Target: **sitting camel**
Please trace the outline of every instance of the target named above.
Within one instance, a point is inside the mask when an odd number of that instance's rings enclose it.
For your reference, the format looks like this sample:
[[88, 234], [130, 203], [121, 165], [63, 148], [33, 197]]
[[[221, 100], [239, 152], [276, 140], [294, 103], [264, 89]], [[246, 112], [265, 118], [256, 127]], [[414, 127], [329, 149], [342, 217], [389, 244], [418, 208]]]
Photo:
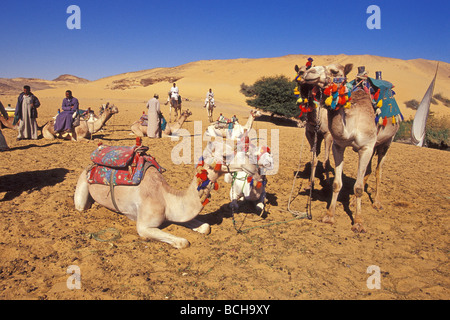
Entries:
[[[345, 84], [346, 79], [344, 79], [343, 85], [327, 93], [332, 92], [330, 96], [334, 102], [327, 107], [328, 127], [333, 138], [333, 154], [336, 166], [333, 187], [333, 195], [327, 214], [323, 217], [322, 222], [333, 223], [337, 199], [342, 186], [342, 175], [344, 160], [344, 152], [346, 147], [352, 147], [354, 151], [358, 152], [359, 158], [356, 182], [354, 186], [354, 192], [356, 199], [356, 210], [353, 220], [352, 230], [356, 232], [365, 232], [361, 211], [361, 200], [367, 180], [371, 171], [371, 162], [374, 155], [378, 154], [378, 161], [376, 171], [376, 193], [374, 199], [373, 206], [378, 209], [382, 207], [380, 199], [381, 179], [381, 170], [386, 154], [395, 135], [399, 128], [399, 123], [391, 118], [381, 125], [375, 122], [376, 116], [370, 95], [360, 88], [352, 92]], [[303, 81], [300, 81], [302, 98], [312, 95], [314, 89], [324, 94], [321, 98], [325, 100], [327, 90], [337, 85], [333, 79], [336, 75], [335, 69], [346, 76], [352, 70], [353, 64], [348, 64], [344, 66], [340, 65], [313, 67], [304, 73]], [[347, 95], [346, 91], [351, 93], [351, 104]], [[308, 103], [313, 104], [312, 100]], [[344, 107], [335, 107], [340, 105]]]
[[14, 118], [15, 117], [8, 117], [8, 119], [5, 119], [0, 113], [0, 130], [4, 128], [15, 129], [19, 128], [18, 127], [18, 124], [14, 125], [13, 126]]
[[249, 118], [244, 126], [240, 125], [238, 122], [235, 122], [232, 129], [230, 129], [227, 127], [221, 128], [218, 123], [212, 124], [208, 126], [205, 132], [206, 136], [217, 137], [227, 138], [233, 140], [238, 140], [244, 135], [245, 131], [250, 131], [253, 125], [254, 119], [262, 114], [258, 111], [251, 110]]
[[[324, 162], [322, 163], [326, 176], [327, 181], [329, 177], [329, 170], [331, 167], [329, 158], [333, 141], [332, 136], [328, 128], [328, 124], [327, 111], [324, 109], [323, 102], [319, 102], [312, 108], [305, 108], [301, 110], [306, 112], [306, 116], [305, 135], [310, 145], [312, 158], [311, 163], [310, 181], [304, 190], [310, 190], [314, 185], [315, 174], [318, 163], [318, 156], [321, 151], [321, 145], [324, 141]], [[307, 85], [301, 85], [307, 83], [310, 81], [314, 82], [316, 79], [316, 75], [308, 72], [308, 78], [305, 78], [306, 66], [299, 68], [296, 64], [295, 69], [298, 75], [296, 79], [300, 88], [307, 89]], [[314, 87], [313, 90], [300, 93], [306, 99], [304, 100], [301, 96], [298, 101], [301, 106], [307, 104], [308, 100], [315, 100], [317, 87]], [[329, 68], [333, 71], [333, 75], [337, 76], [344, 77], [340, 69], [334, 69], [334, 65]]]
[[266, 194], [265, 187], [267, 183], [265, 172], [273, 169], [273, 158], [268, 147], [261, 147], [258, 151], [254, 145], [250, 145], [247, 152], [238, 146], [238, 150], [243, 150], [236, 153], [235, 157], [236, 157], [238, 164], [240, 160], [245, 157], [246, 153], [250, 153], [250, 162], [254, 162], [258, 164], [258, 171], [254, 174], [244, 171], [239, 171], [232, 173], [226, 173], [224, 177], [224, 182], [231, 184], [230, 193], [230, 207], [234, 213], [239, 207], [238, 200], [242, 200], [249, 201], [255, 204], [257, 214], [261, 216], [264, 212], [265, 200]]
[[[72, 128], [72, 132], [68, 134], [67, 138], [69, 138], [73, 141], [79, 141], [83, 140], [88, 139], [95, 133], [101, 130], [107, 121], [115, 114], [119, 112], [116, 106], [107, 104], [104, 108], [100, 116], [97, 118], [92, 115], [89, 119], [84, 119], [80, 120], [80, 124]], [[43, 137], [47, 139], [64, 138], [61, 134], [54, 132], [54, 120], [52, 119], [46, 124], [44, 126], [42, 130]]]
[[[192, 115], [192, 112], [188, 109], [182, 113], [180, 117], [176, 123], [171, 125], [168, 123], [166, 123], [166, 127], [163, 131], [163, 135], [168, 136], [173, 135], [171, 134], [176, 134], [188, 117]], [[134, 122], [131, 126], [131, 130], [136, 136], [141, 137], [147, 136], [147, 128], [146, 121], [145, 117], [141, 117], [138, 121]]]
[[177, 190], [168, 185], [160, 171], [152, 165], [146, 170], [139, 185], [117, 185], [112, 188], [108, 185], [89, 183], [87, 175], [89, 170], [85, 169], [81, 174], [78, 180], [74, 196], [75, 208], [80, 211], [88, 209], [95, 202], [113, 211], [121, 213], [136, 221], [138, 234], [143, 238], [156, 240], [168, 243], [174, 247], [180, 249], [189, 246], [189, 240], [172, 235], [159, 229], [163, 223], [167, 221], [183, 225], [200, 233], [206, 234], [210, 233], [210, 225], [195, 219], [208, 202], [212, 189], [217, 189], [217, 181], [219, 177], [228, 172], [247, 170], [252, 173], [257, 171], [255, 165], [246, 164], [238, 166], [221, 164], [222, 159], [217, 159], [211, 156], [207, 155], [201, 159], [193, 173], [193, 179], [188, 188], [183, 191]]

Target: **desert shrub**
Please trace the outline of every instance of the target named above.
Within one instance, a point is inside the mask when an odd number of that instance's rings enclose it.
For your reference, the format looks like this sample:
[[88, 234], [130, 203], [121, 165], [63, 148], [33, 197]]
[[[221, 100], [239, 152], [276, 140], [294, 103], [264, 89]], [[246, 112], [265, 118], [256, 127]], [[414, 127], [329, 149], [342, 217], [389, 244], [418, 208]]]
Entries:
[[[450, 116], [437, 117], [431, 112], [428, 118], [426, 127], [425, 132], [425, 141], [427, 146], [435, 148], [446, 149], [450, 147]], [[411, 119], [401, 122], [400, 125], [399, 130], [396, 135], [394, 141], [410, 141], [411, 135], [411, 131], [413, 120]]]
[[295, 117], [299, 115], [300, 111], [296, 103], [297, 98], [293, 92], [296, 85], [293, 81], [284, 76], [274, 76], [272, 77], [264, 77], [258, 80], [252, 85], [241, 84], [241, 88], [240, 92], [250, 99], [245, 100], [248, 105], [271, 113], [288, 117]]
[[450, 107], [450, 99], [449, 99], [445, 97], [440, 93], [438, 93], [434, 95], [433, 98], [442, 102], [446, 107]]
[[413, 99], [412, 100], [406, 101], [404, 102], [407, 108], [414, 109], [412, 110], [417, 110], [418, 106], [419, 106], [419, 102], [417, 100]]

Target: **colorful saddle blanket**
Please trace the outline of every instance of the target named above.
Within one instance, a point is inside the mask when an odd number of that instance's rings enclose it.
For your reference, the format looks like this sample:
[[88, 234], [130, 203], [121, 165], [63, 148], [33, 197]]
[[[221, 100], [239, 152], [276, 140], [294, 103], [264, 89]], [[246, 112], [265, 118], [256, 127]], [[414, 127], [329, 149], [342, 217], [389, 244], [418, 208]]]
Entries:
[[121, 146], [117, 147], [113, 146], [106, 146], [100, 145], [91, 155], [91, 159], [93, 163], [92, 169], [88, 170], [87, 176], [88, 182], [93, 184], [114, 185], [138, 185], [141, 181], [146, 171], [150, 166], [154, 166], [160, 173], [166, 171], [157, 162], [155, 158], [146, 154], [148, 147], [138, 146], [131, 147]]
[[[393, 84], [387, 81], [383, 80], [375, 79], [368, 77], [365, 83], [365, 90], [370, 94], [376, 113], [375, 123], [382, 123], [382, 120], [393, 116], [393, 121], [399, 122], [403, 120], [403, 116], [397, 103], [394, 97]], [[354, 80], [349, 83], [354, 86], [356, 85], [356, 81]]]

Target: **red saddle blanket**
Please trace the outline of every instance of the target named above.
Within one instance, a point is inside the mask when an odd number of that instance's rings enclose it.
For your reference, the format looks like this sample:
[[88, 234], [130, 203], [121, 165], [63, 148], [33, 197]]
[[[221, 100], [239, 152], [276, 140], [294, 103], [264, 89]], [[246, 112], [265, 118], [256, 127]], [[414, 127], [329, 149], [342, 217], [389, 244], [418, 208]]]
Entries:
[[138, 185], [144, 176], [145, 172], [150, 166], [154, 166], [160, 172], [166, 171], [157, 162], [155, 158], [145, 153], [148, 149], [148, 147], [137, 146], [131, 147], [99, 146], [91, 155], [91, 159], [94, 164], [87, 174], [88, 183], [108, 185]]

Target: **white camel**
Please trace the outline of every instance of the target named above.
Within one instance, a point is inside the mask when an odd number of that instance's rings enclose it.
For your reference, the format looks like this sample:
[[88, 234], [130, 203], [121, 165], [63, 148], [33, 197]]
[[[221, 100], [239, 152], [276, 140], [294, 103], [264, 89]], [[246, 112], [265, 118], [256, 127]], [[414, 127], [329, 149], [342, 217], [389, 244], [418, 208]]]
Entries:
[[[361, 200], [367, 180], [371, 171], [371, 162], [374, 155], [378, 154], [378, 161], [376, 171], [376, 193], [374, 199], [373, 206], [378, 209], [382, 207], [380, 198], [381, 180], [381, 169], [387, 152], [399, 127], [399, 123], [388, 119], [385, 125], [378, 125], [375, 121], [375, 114], [370, 96], [362, 88], [351, 93], [351, 104], [349, 108], [328, 108], [327, 112], [328, 122], [328, 127], [333, 138], [333, 154], [335, 162], [335, 176], [333, 184], [333, 194], [330, 206], [322, 221], [333, 224], [337, 198], [342, 187], [342, 175], [344, 159], [344, 152], [346, 147], [352, 147], [354, 151], [358, 152], [359, 157], [356, 181], [354, 187], [354, 192], [356, 199], [356, 211], [353, 218], [352, 230], [356, 232], [366, 232], [361, 213]], [[338, 70], [346, 77], [354, 65], [348, 64], [344, 66], [337, 65], [314, 67], [306, 71], [303, 77], [305, 81], [301, 84], [301, 91], [310, 93], [315, 88], [322, 90], [332, 82], [336, 74], [333, 70]]]
[[242, 200], [252, 202], [255, 206], [257, 215], [262, 215], [265, 209], [266, 187], [267, 182], [266, 171], [274, 169], [273, 168], [274, 161], [269, 148], [264, 146], [257, 151], [255, 145], [250, 145], [249, 150], [245, 153], [245, 149], [240, 151], [235, 154], [238, 163], [244, 159], [249, 152], [250, 157], [250, 161], [258, 164], [258, 171], [254, 174], [244, 171], [239, 171], [232, 173], [226, 173], [224, 177], [224, 182], [231, 184], [230, 191], [230, 208], [235, 212], [239, 207], [238, 201]]
[[139, 185], [120, 185], [114, 186], [113, 193], [110, 186], [101, 184], [92, 184], [88, 182], [87, 169], [83, 170], [78, 180], [74, 196], [75, 208], [80, 211], [87, 210], [95, 202], [115, 212], [119, 212], [136, 221], [138, 235], [144, 238], [156, 240], [168, 243], [176, 248], [184, 248], [190, 245], [188, 240], [168, 233], [160, 229], [161, 225], [166, 221], [183, 225], [203, 234], [211, 233], [209, 224], [202, 222], [196, 218], [209, 200], [211, 190], [217, 188], [217, 181], [219, 177], [228, 172], [246, 170], [253, 173], [257, 171], [256, 166], [249, 163], [239, 166], [221, 164], [222, 158], [218, 159], [206, 154], [204, 158], [200, 161], [193, 173], [193, 179], [188, 188], [183, 191], [177, 190], [168, 185], [162, 174], [154, 167], [149, 167]]
[[214, 101], [213, 103], [213, 98], [210, 96], [208, 96], [208, 99], [206, 103], [205, 107], [207, 111], [208, 117], [208, 119], [210, 123], [213, 122], [213, 113], [215, 106]]

